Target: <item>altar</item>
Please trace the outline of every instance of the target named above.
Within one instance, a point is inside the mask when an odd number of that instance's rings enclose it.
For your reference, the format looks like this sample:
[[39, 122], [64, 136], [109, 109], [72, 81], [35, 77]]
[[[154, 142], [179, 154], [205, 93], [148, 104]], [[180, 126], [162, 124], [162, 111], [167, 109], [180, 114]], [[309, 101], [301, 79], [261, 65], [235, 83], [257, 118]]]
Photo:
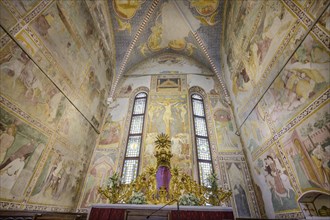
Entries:
[[148, 219], [153, 220], [209, 220], [225, 220], [234, 219], [233, 211], [231, 207], [209, 206], [186, 206], [170, 205], [166, 206], [162, 205], [145, 205], [123, 204], [97, 204], [90, 207], [88, 217], [89, 220], [140, 220]]
[[108, 200], [109, 204], [102, 204], [90, 206], [89, 217], [90, 220], [138, 220], [142, 219], [175, 220], [207, 220], [234, 219], [232, 208], [222, 206], [231, 196], [231, 191], [218, 187], [216, 175], [211, 173], [208, 177], [208, 186], [198, 184], [192, 177], [180, 171], [179, 167], [172, 167], [170, 160], [172, 156], [169, 136], [164, 134], [159, 134], [155, 142], [155, 151], [154, 155], [157, 159], [157, 165], [148, 167], [129, 184], [123, 184], [120, 179], [118, 173], [113, 174], [108, 181], [107, 185], [98, 189], [99, 193]]

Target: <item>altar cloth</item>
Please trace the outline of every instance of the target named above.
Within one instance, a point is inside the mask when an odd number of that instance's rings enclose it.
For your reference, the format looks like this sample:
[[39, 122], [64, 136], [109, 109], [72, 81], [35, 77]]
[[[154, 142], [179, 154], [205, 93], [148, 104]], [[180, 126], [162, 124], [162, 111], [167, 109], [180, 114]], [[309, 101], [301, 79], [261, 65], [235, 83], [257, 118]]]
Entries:
[[[160, 219], [183, 220], [213, 220], [230, 219], [234, 219], [233, 213], [233, 209], [231, 207], [211, 206], [184, 206], [170, 205], [163, 207], [165, 205], [146, 205], [124, 204], [97, 204], [89, 207], [89, 211], [88, 220], [123, 220], [125, 219], [129, 220], [129, 213], [134, 211], [134, 213], [141, 213], [140, 218], [136, 217], [136, 215], [134, 219], [147, 219], [145, 218], [153, 213], [155, 213], [151, 216], [158, 216], [158, 213], [162, 213], [162, 216], [167, 213], [167, 218], [148, 218], [151, 219]], [[158, 209], [163, 208], [160, 210]]]

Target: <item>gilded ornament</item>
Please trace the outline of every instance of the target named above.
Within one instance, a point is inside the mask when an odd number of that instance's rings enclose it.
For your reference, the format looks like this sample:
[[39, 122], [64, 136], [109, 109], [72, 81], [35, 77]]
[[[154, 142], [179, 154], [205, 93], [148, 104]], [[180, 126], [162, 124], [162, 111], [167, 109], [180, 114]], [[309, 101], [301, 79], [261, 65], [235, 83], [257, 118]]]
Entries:
[[[215, 174], [210, 175], [208, 179], [210, 183], [210, 188], [200, 185], [189, 176], [186, 174], [180, 172], [179, 168], [175, 167], [171, 168], [170, 160], [172, 156], [171, 149], [171, 142], [168, 135], [164, 134], [157, 135], [155, 150], [156, 148], [155, 156], [157, 159], [157, 167], [148, 167], [144, 172], [137, 176], [135, 180], [129, 184], [121, 184], [119, 176], [116, 172], [109, 180], [109, 182], [105, 188], [99, 188], [99, 193], [108, 199], [110, 203], [113, 203], [162, 204], [179, 201], [183, 205], [198, 205], [200, 206], [208, 204], [215, 205], [220, 205], [224, 202], [229, 199], [232, 193], [223, 189], [218, 187], [216, 181], [217, 179]], [[169, 182], [157, 182], [157, 176], [160, 171], [165, 172], [169, 171], [169, 176], [165, 176]]]

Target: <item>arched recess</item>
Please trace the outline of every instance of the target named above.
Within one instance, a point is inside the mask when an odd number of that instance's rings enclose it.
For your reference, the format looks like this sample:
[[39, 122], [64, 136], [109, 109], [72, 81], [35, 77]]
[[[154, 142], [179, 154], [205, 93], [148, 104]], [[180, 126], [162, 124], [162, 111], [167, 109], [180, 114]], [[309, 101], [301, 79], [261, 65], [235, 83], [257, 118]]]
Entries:
[[[121, 146], [120, 153], [119, 161], [119, 165], [117, 169], [117, 172], [120, 173], [120, 177], [122, 175], [123, 165], [124, 160], [125, 156], [126, 148], [128, 140], [129, 133], [130, 127], [131, 122], [133, 114], [132, 114], [136, 95], [142, 92], [145, 92], [148, 96], [149, 94], [149, 89], [146, 87], [137, 87], [130, 95], [129, 101], [129, 105], [126, 116], [125, 123], [123, 131], [122, 141], [120, 145], [118, 146]], [[143, 143], [145, 132], [145, 128], [146, 126], [143, 126], [142, 133], [142, 141]], [[143, 124], [145, 125], [146, 123], [146, 117], [144, 117], [144, 121]], [[147, 109], [148, 104], [148, 100], [146, 106], [145, 110], [146, 109]], [[137, 172], [138, 174], [139, 172], [139, 167]]]
[[298, 198], [298, 202], [304, 214], [306, 219], [329, 219], [330, 217], [330, 193], [321, 191], [313, 190], [311, 190], [304, 193]]

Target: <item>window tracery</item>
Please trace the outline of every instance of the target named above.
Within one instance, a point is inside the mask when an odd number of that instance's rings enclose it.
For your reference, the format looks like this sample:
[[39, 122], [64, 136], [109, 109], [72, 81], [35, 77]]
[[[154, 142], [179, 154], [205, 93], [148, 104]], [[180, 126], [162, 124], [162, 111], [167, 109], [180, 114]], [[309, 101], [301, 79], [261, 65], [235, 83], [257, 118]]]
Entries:
[[131, 183], [137, 176], [140, 159], [140, 151], [142, 143], [143, 129], [144, 124], [145, 112], [147, 100], [147, 93], [141, 92], [135, 96], [134, 101], [128, 135], [128, 139], [127, 141], [122, 172], [122, 183], [127, 184]]
[[213, 169], [212, 158], [211, 154], [209, 137], [207, 127], [207, 122], [206, 118], [204, 105], [203, 98], [201, 95], [195, 93], [191, 95], [193, 123], [197, 158], [198, 173], [199, 175], [200, 183], [205, 186], [210, 187], [209, 183], [207, 179], [210, 174], [213, 173]]

